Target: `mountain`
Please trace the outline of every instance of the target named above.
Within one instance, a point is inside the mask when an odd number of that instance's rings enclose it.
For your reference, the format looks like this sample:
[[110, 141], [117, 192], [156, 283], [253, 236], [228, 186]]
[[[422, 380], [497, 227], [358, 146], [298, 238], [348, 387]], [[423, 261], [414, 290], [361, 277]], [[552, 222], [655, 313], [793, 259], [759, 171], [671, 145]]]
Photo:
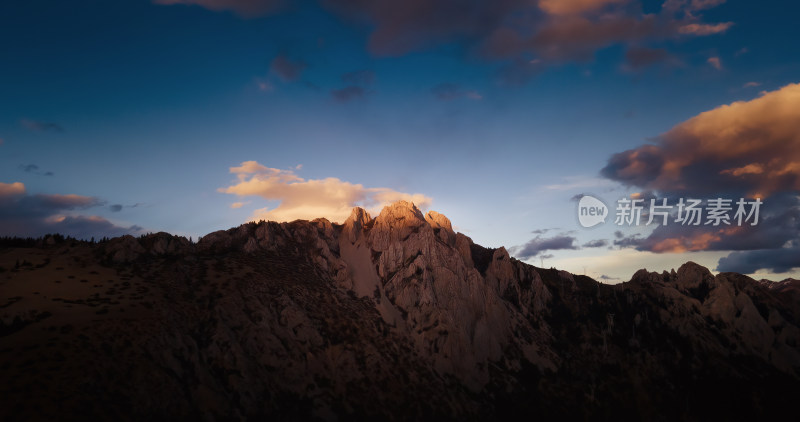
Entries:
[[760, 420], [789, 414], [800, 391], [800, 290], [797, 279], [773, 284], [733, 273], [711, 274], [706, 268], [690, 262], [669, 273], [639, 271], [627, 282], [611, 286], [563, 271], [534, 267], [510, 257], [505, 248], [487, 249], [454, 231], [447, 217], [432, 211], [424, 215], [412, 204], [401, 201], [383, 209], [375, 219], [358, 207], [341, 226], [325, 220], [251, 223], [206, 235], [196, 243], [163, 232], [137, 238], [126, 236], [95, 243], [50, 236], [36, 240], [7, 239], [0, 244], [0, 420], [141, 420], [145, 419], [216, 420], [429, 420], [588, 419], [595, 420]]

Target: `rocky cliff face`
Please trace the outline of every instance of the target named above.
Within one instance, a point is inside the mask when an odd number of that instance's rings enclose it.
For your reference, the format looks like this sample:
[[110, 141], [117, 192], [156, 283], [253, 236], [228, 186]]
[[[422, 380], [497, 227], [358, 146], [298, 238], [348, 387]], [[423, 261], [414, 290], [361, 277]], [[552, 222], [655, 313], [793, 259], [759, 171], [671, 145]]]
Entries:
[[0, 419], [59, 417], [91, 418], [286, 419], [497, 419], [515, 417], [618, 419], [699, 419], [712, 415], [717, 419], [764, 418], [792, 408], [790, 399], [800, 392], [800, 313], [797, 282], [769, 283], [730, 273], [715, 275], [692, 262], [671, 273], [637, 272], [629, 282], [611, 286], [562, 271], [539, 269], [511, 258], [505, 249], [485, 249], [454, 230], [447, 217], [432, 211], [424, 215], [412, 204], [398, 201], [374, 218], [358, 207], [341, 226], [322, 219], [288, 223], [260, 222], [206, 235], [196, 244], [164, 232], [139, 238], [127, 236], [99, 244], [64, 241], [1, 248], [0, 375], [8, 381], [1, 389]]

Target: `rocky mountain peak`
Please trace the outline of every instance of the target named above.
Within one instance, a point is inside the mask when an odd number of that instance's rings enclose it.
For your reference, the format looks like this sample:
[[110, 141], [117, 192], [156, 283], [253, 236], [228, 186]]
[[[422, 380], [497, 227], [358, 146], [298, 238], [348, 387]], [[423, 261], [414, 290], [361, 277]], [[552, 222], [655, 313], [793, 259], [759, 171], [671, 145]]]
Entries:
[[373, 220], [367, 211], [360, 207], [355, 207], [344, 224], [344, 231], [347, 235], [351, 243], [355, 243], [360, 237], [364, 229], [370, 225]]
[[452, 232], [452, 225], [449, 219], [445, 216], [435, 211], [429, 211], [425, 216], [425, 220], [434, 228], [442, 228]]
[[376, 224], [381, 224], [394, 227], [399, 226], [416, 225], [425, 222], [425, 218], [420, 210], [411, 202], [400, 200], [384, 207], [376, 219]]

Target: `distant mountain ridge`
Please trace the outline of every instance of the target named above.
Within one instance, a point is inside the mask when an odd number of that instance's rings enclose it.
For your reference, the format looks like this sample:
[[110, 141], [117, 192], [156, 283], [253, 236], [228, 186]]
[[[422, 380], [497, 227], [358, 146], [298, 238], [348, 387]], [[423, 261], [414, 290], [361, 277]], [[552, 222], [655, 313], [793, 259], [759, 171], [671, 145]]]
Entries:
[[733, 273], [712, 274], [705, 268], [690, 262], [669, 273], [637, 272], [628, 283], [609, 285], [563, 271], [538, 268], [512, 258], [504, 248], [486, 249], [454, 230], [446, 216], [432, 211], [424, 215], [411, 203], [401, 201], [386, 207], [375, 219], [358, 207], [341, 226], [322, 219], [286, 223], [260, 222], [208, 234], [195, 243], [162, 232], [138, 238], [126, 236], [99, 243], [42, 241], [37, 247], [0, 247], [0, 341], [0, 375], [11, 382], [0, 388], [2, 420], [33, 417], [106, 418], [251, 419], [440, 419], [497, 420], [515, 417], [666, 420], [767, 418], [791, 409], [800, 385], [800, 281], [769, 283]]

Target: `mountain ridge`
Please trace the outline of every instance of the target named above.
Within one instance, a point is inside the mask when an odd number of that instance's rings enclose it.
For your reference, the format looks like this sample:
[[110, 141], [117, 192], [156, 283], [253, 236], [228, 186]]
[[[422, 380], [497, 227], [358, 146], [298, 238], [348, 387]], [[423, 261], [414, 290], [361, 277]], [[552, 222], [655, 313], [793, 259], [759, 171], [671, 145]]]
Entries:
[[[691, 261], [670, 272], [637, 271], [628, 282], [611, 286], [557, 269], [538, 268], [510, 257], [505, 248], [487, 249], [454, 231], [448, 218], [434, 211], [424, 214], [408, 201], [390, 205], [374, 218], [358, 207], [342, 225], [324, 219], [250, 223], [204, 236], [195, 243], [166, 233], [115, 238], [101, 243], [63, 241], [49, 236], [28, 248], [0, 247], [0, 282], [3, 287], [1, 339], [10, 346], [0, 349], [0, 374], [12, 381], [2, 393], [10, 401], [0, 417], [55, 415], [58, 411], [25, 394], [33, 381], [49, 386], [41, 396], [66, 409], [96, 417], [140, 418], [146, 416], [213, 419], [299, 418], [476, 419], [504, 419], [510, 415], [611, 419], [699, 419], [714, 411], [722, 421], [746, 415], [761, 418], [792, 407], [787, 397], [800, 391], [800, 304], [794, 279], [769, 285], [735, 273], [714, 274]], [[64, 394], [77, 387], [95, 407]], [[56, 362], [84, 362], [63, 370]], [[114, 379], [135, 379], [132, 386], [119, 385]], [[718, 409], [734, 396], [738, 404]], [[19, 354], [30, 349], [38, 360]]]

